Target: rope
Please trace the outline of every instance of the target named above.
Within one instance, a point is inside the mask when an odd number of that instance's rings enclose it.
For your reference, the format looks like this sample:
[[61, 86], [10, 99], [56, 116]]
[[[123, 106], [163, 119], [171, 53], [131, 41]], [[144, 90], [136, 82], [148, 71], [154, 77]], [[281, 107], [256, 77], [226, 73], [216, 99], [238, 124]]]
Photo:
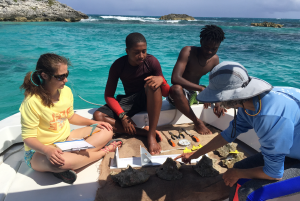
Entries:
[[90, 104], [99, 106], [103, 106], [103, 105], [90, 102], [82, 98], [77, 92], [74, 88], [73, 86], [74, 86], [73, 82], [70, 80], [72, 90], [73, 90], [80, 99]]

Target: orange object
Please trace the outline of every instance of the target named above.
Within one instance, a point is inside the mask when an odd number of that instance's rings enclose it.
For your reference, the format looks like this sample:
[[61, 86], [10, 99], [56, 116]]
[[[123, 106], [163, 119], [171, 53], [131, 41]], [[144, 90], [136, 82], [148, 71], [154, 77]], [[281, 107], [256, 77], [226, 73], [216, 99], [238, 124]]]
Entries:
[[169, 144], [173, 147], [175, 147], [176, 146], [174, 142], [170, 139], [168, 139]]
[[90, 135], [92, 135], [99, 132], [100, 131], [102, 130], [97, 130], [99, 131], [95, 131]]
[[201, 141], [198, 139], [200, 138], [195, 137], [197, 136], [192, 136], [193, 139], [197, 142]]
[[168, 138], [161, 130], [161, 132], [166, 138], [169, 144], [173, 147], [177, 146], [176, 145], [171, 139], [172, 138]]
[[238, 192], [238, 191], [241, 186], [241, 185], [237, 183], [235, 194], [233, 200], [234, 201], [239, 201]]
[[199, 138], [198, 138], [187, 131], [186, 129], [182, 128], [181, 128], [185, 133], [191, 137], [194, 141], [199, 142], [200, 141]]

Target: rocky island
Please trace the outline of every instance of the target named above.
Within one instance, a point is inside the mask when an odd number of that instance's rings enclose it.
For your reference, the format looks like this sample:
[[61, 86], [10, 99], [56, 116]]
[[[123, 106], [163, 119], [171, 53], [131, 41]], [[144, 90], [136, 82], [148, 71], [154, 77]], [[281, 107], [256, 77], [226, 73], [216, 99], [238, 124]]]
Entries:
[[251, 26], [254, 26], [267, 27], [281, 28], [284, 26], [282, 24], [278, 24], [271, 22], [265, 22], [261, 23], [251, 23]]
[[86, 19], [89, 17], [85, 14], [77, 11], [66, 5], [54, 0], [0, 0], [0, 21], [15, 21], [22, 22], [45, 21], [59, 21], [74, 22], [79, 21], [82, 19]]
[[159, 20], [195, 20], [195, 18], [187, 15], [185, 14], [168, 14], [170, 15], [165, 15], [159, 18]]

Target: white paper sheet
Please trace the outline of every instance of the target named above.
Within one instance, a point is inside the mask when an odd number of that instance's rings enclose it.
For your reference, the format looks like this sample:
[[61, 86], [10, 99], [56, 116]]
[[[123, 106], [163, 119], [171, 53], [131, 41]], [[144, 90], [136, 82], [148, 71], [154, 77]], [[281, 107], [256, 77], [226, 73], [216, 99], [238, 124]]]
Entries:
[[77, 140], [69, 141], [54, 143], [55, 145], [63, 151], [77, 151], [86, 149], [95, 148], [95, 147], [87, 142], [83, 139], [81, 140]]

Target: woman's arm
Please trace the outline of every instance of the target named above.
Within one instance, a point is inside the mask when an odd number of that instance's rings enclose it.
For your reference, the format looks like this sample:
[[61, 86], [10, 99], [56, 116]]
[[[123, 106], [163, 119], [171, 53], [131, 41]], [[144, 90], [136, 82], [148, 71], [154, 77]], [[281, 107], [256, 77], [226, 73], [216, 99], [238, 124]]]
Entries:
[[112, 126], [108, 123], [100, 121], [96, 121], [94, 120], [88, 119], [79, 115], [75, 113], [68, 119], [71, 124], [85, 126], [89, 126], [95, 124], [97, 124], [98, 127], [102, 129], [106, 128], [108, 130], [112, 130]]
[[64, 165], [64, 160], [62, 156], [60, 156], [64, 153], [60, 149], [53, 146], [48, 145], [48, 146], [41, 143], [37, 138], [32, 137], [30, 138], [26, 138], [24, 141], [24, 143], [32, 149], [36, 150], [35, 151], [45, 155], [51, 163], [52, 164], [56, 166], [60, 166]]

